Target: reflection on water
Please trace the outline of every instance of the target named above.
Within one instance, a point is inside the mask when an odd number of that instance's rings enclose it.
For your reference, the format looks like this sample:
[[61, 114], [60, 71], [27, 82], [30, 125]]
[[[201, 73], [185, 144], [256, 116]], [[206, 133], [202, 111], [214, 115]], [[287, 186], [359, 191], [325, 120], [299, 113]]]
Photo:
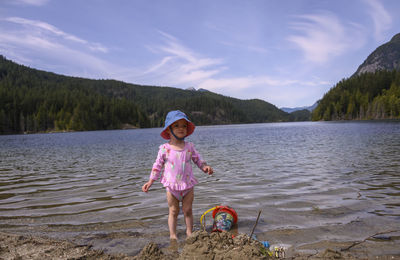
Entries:
[[[197, 127], [194, 135], [189, 138], [215, 171], [214, 176], [207, 176], [198, 170], [194, 171], [200, 183], [195, 189], [194, 215], [196, 219], [206, 210], [218, 204], [227, 204], [235, 208], [239, 215], [239, 231], [247, 232], [252, 225], [259, 209], [263, 210], [262, 219], [257, 228], [259, 232], [288, 228], [303, 230], [362, 222], [366, 229], [379, 230], [378, 225], [389, 227], [400, 221], [400, 148], [400, 122], [309, 123], [282, 123]], [[81, 234], [90, 230], [118, 230], [149, 234], [167, 231], [166, 221], [168, 212], [164, 190], [158, 182], [147, 195], [141, 192], [141, 186], [146, 181], [162, 140], [159, 135], [160, 129], [141, 129], [137, 130], [82, 132], [72, 133], [0, 136], [0, 225], [3, 230], [22, 230], [27, 229]], [[340, 239], [354, 236], [354, 230], [341, 230]]]

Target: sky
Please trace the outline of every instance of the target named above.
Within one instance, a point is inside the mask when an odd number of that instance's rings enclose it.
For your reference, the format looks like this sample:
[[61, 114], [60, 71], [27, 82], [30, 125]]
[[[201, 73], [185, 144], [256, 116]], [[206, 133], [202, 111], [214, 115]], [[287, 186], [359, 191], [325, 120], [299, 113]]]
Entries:
[[197, 89], [201, 88], [227, 96], [243, 99], [261, 99], [279, 107], [299, 107], [312, 105], [340, 80], [350, 77], [371, 52], [400, 32], [400, 1], [394, 0], [178, 0], [0, 0], [0, 54], [10, 60], [33, 68], [65, 75], [96, 79], [113, 79], [135, 84], [172, 87], [185, 89], [193, 87]]

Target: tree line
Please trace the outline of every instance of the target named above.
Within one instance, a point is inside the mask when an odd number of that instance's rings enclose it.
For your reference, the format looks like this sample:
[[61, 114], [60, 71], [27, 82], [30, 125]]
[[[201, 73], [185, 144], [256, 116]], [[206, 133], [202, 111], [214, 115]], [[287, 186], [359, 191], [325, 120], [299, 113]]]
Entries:
[[255, 99], [251, 100], [242, 100], [228, 97], [207, 91], [200, 91], [186, 90], [168, 87], [144, 86], [126, 83], [114, 80], [94, 80], [60, 75], [30, 68], [10, 61], [0, 55], [0, 134], [21, 133], [30, 133], [56, 131], [104, 130], [110, 129], [158, 127], [162, 126], [167, 112], [176, 109], [186, 112], [193, 122], [198, 125], [294, 121], [305, 116], [291, 115], [264, 101]]
[[312, 121], [324, 120], [326, 121], [333, 120], [360, 120], [383, 119], [400, 119], [400, 71], [395, 70], [391, 71], [382, 70], [374, 73], [366, 73], [343, 80], [336, 84], [333, 88], [328, 91], [318, 103], [318, 105], [312, 114]]

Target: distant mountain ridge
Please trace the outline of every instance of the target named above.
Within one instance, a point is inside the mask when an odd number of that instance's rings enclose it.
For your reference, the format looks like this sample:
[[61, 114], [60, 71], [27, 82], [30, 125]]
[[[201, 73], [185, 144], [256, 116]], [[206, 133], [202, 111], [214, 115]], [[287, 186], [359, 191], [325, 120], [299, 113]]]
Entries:
[[400, 33], [395, 35], [394, 35], [390, 41], [380, 46], [368, 56], [366, 60], [360, 65], [354, 75], [360, 75], [367, 72], [375, 72], [379, 70], [386, 70], [391, 71], [400, 69]]
[[168, 111], [178, 109], [184, 111], [196, 125], [278, 122], [302, 120], [303, 116], [291, 115], [281, 110], [269, 103], [258, 99], [244, 100], [228, 97], [202, 89], [196, 91], [165, 87], [137, 85], [114, 80], [94, 80], [76, 77], [71, 77], [34, 69], [14, 63], [0, 55], [0, 133], [26, 133], [57, 131], [76, 131], [129, 128], [138, 127], [161, 127]]
[[281, 107], [280, 109], [285, 112], [290, 113], [297, 111], [303, 110], [307, 110], [311, 112], [316, 108], [317, 104], [317, 102], [315, 103], [311, 106], [296, 107], [292, 108], [286, 107]]

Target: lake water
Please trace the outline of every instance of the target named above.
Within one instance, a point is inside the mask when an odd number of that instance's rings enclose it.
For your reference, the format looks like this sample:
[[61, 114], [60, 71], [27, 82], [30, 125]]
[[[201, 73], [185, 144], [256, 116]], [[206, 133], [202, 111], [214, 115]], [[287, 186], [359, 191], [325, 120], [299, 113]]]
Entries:
[[[318, 122], [257, 124], [197, 127], [195, 133], [186, 140], [193, 142], [203, 157], [214, 169], [215, 174], [209, 177], [196, 168], [195, 174], [200, 183], [195, 187], [195, 199], [193, 207], [195, 220], [195, 229], [200, 229], [199, 217], [208, 209], [217, 205], [231, 205], [239, 214], [238, 232], [250, 233], [259, 210], [263, 210], [255, 232], [258, 239], [287, 245], [298, 249], [311, 247], [327, 241], [338, 243], [346, 241], [361, 241], [373, 234], [400, 229], [400, 122], [387, 122]], [[139, 129], [131, 130], [0, 136], [0, 228], [5, 232], [38, 234], [58, 238], [68, 238], [77, 243], [90, 244], [109, 252], [121, 252], [133, 255], [151, 240], [165, 246], [169, 241], [167, 222], [168, 209], [164, 190], [159, 182], [154, 184], [148, 194], [141, 192], [141, 187], [147, 180], [159, 146], [163, 141], [159, 135], [160, 129]], [[400, 254], [400, 234], [391, 233], [380, 240], [366, 242], [375, 244], [372, 254]], [[178, 234], [182, 240], [185, 236], [183, 216], [179, 215]], [[206, 223], [210, 227], [213, 221], [208, 214]]]

